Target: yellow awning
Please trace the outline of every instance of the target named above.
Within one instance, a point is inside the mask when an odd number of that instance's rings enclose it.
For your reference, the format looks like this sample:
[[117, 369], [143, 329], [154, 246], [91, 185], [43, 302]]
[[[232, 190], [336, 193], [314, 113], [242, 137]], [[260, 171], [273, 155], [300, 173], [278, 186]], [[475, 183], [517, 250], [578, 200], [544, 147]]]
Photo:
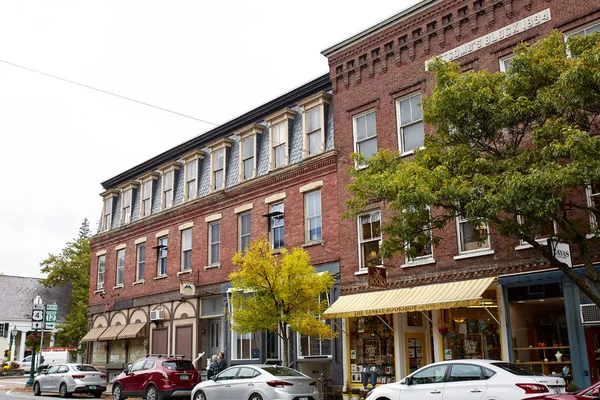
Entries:
[[93, 328], [86, 333], [86, 334], [81, 340], [81, 342], [93, 342], [98, 341], [99, 336], [107, 329], [105, 327], [101, 327], [99, 328]]
[[99, 336], [98, 341], [106, 341], [115, 340], [120, 332], [125, 328], [125, 325], [116, 325], [118, 326], [113, 326], [109, 327]]
[[135, 324], [130, 324], [125, 327], [118, 335], [118, 339], [131, 339], [137, 337], [138, 335], [146, 325], [146, 323], [133, 323]]
[[398, 289], [373, 292], [342, 296], [324, 312], [323, 318], [343, 318], [406, 312], [470, 306], [479, 304], [483, 293], [489, 286], [495, 278], [480, 279]]

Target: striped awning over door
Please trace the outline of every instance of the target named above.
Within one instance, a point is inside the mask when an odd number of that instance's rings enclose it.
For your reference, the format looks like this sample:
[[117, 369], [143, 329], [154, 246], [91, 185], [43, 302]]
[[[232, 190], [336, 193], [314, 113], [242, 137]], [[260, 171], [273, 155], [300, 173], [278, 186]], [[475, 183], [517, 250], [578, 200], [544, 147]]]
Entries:
[[342, 296], [324, 312], [323, 318], [343, 318], [406, 312], [470, 306], [479, 305], [482, 295], [495, 278], [488, 278], [422, 286]]

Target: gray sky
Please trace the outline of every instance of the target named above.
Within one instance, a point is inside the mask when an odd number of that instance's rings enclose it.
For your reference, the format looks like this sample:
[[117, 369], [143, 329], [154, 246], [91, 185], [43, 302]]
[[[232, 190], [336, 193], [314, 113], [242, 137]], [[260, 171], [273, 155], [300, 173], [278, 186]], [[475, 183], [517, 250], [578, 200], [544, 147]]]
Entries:
[[363, 2], [354, 0], [334, 1], [305, 0], [294, 3], [283, 1], [174, 1], [0, 0], [0, 169], [4, 170], [0, 194], [0, 235], [4, 242], [0, 249], [0, 272], [10, 275], [41, 276], [39, 264], [49, 253], [59, 253], [67, 241], [74, 238], [83, 219], [88, 217], [94, 232], [101, 214], [101, 182], [209, 129], [210, 125], [75, 85], [8, 64], [15, 64], [218, 124], [225, 122], [329, 71], [327, 61], [320, 51], [414, 4], [415, 0]]

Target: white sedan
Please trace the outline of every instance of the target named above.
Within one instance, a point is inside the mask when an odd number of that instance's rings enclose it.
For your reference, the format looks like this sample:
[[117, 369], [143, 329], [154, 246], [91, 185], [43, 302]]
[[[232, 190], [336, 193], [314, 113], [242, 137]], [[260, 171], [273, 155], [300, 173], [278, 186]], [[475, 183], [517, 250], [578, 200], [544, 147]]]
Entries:
[[196, 385], [192, 392], [192, 400], [269, 400], [273, 399], [282, 400], [316, 400], [315, 380], [293, 369], [272, 365], [238, 365], [224, 370], [214, 377]]
[[33, 392], [35, 396], [39, 396], [43, 392], [58, 392], [61, 398], [68, 397], [74, 393], [87, 393], [91, 394], [95, 397], [101, 397], [102, 393], [106, 390], [106, 375], [95, 367], [91, 365], [83, 364], [70, 363], [66, 364], [60, 364], [52, 366], [41, 374], [36, 377], [33, 386]]
[[566, 389], [566, 384], [564, 379], [560, 377], [542, 375], [521, 367], [515, 364], [501, 361], [474, 359], [470, 360], [453, 360], [430, 364], [416, 371], [399, 382], [378, 386], [368, 394], [367, 400], [395, 400], [399, 399], [440, 400], [507, 400], [526, 399], [544, 394], [557, 393], [564, 393]]

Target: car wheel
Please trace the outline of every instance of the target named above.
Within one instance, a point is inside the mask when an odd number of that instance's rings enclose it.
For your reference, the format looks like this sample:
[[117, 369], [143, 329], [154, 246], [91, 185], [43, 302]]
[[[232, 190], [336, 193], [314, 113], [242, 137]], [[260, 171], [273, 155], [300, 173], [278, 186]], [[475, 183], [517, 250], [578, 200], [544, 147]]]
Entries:
[[92, 393], [93, 397], [98, 398], [100, 398], [102, 396], [102, 392], [98, 391], [99, 392], [94, 392]]
[[206, 400], [206, 396], [205, 396], [204, 392], [200, 391], [198, 391], [195, 396], [194, 400]]
[[124, 400], [121, 387], [119, 384], [115, 384], [112, 389], [112, 392], [113, 400]]
[[262, 398], [258, 393], [257, 395], [256, 393], [251, 395], [249, 400], [262, 400]]
[[41, 390], [39, 382], [35, 382], [33, 388], [33, 394], [36, 396], [40, 396], [41, 394]]
[[64, 383], [62, 383], [59, 388], [59, 394], [61, 398], [71, 397], [70, 396], [69, 392], [68, 394], [67, 385]]
[[155, 386], [152, 385], [148, 387], [146, 393], [146, 400], [162, 400], [162, 395], [161, 397], [160, 393]]

